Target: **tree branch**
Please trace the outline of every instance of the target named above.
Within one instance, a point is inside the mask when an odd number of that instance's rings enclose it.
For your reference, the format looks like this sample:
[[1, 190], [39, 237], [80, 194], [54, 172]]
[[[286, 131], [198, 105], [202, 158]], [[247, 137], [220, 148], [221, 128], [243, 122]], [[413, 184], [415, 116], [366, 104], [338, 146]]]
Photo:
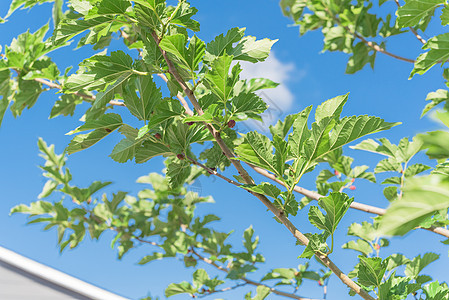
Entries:
[[[238, 285], [232, 288], [226, 288], [218, 291], [214, 291], [209, 293], [210, 294], [218, 292], [223, 292], [229, 290], [248, 284], [256, 286], [265, 286], [269, 288], [272, 293], [294, 299], [303, 300], [319, 300], [317, 299], [304, 298], [294, 294], [288, 293], [281, 291], [275, 289], [263, 284], [249, 279], [245, 277], [239, 278], [245, 282], [245, 284]], [[228, 273], [230, 272], [230, 270], [217, 264], [217, 263], [199, 254], [194, 247], [190, 248], [191, 253], [195, 255], [197, 258], [206, 263], [223, 272]], [[160, 247], [162, 246], [152, 241], [148, 241], [138, 237], [134, 237], [137, 241], [144, 243], [154, 246]]]
[[397, 59], [400, 60], [408, 62], [413, 63], [416, 61], [411, 59], [410, 59], [399, 56], [395, 54], [389, 52], [377, 45], [370, 41], [366, 40], [363, 36], [359, 34], [355, 31], [353, 31], [347, 26], [342, 25], [341, 21], [339, 18], [329, 11], [329, 9], [325, 8], [325, 9], [333, 18], [338, 25], [342, 27], [348, 32], [356, 38], [360, 39], [360, 40], [375, 51], [376, 51]]
[[[419, 35], [417, 31], [412, 27], [408, 27], [415, 36], [422, 44], [426, 44], [427, 41]], [[401, 6], [399, 2], [399, 0], [395, 0], [396, 5], [397, 5], [399, 9]]]
[[[255, 286], [264, 286], [270, 289], [271, 292], [277, 295], [278, 295], [294, 299], [303, 300], [317, 300], [319, 299], [314, 299], [301, 297], [295, 294], [285, 292], [277, 290], [259, 282], [254, 281], [244, 277], [239, 278], [244, 281], [246, 285], [247, 284]], [[230, 272], [230, 270], [217, 264], [213, 261], [205, 257], [204, 257], [192, 248], [191, 250], [194, 255], [199, 259], [204, 262], [210, 265], [223, 272], [228, 273]]]
[[[183, 106], [185, 110], [188, 115], [193, 116], [194, 114], [193, 112], [188, 105], [187, 101], [185, 99], [181, 93], [179, 91], [177, 94], [177, 97]], [[161, 78], [166, 82], [164, 83], [168, 83], [168, 80], [165, 74], [160, 73], [156, 75], [160, 77]]]
[[[278, 219], [293, 235], [298, 240], [300, 244], [307, 246], [309, 242], [309, 240], [303, 233], [299, 231], [285, 215], [283, 211], [278, 210], [268, 198], [263, 195], [250, 191], [250, 193], [259, 199]], [[357, 284], [345, 274], [332, 262], [327, 255], [316, 252], [315, 256], [337, 275], [338, 278], [346, 285], [363, 298], [367, 300], [373, 300], [375, 299], [371, 296]], [[241, 161], [236, 160], [234, 155], [221, 138], [220, 133], [210, 124], [204, 123], [214, 137], [224, 154], [232, 163], [240, 175], [247, 184], [253, 184], [254, 182], [252, 178], [243, 167], [240, 162]], [[180, 75], [165, 51], [159, 47], [160, 50], [169, 68], [169, 72], [176, 80], [200, 116], [204, 114], [202, 109], [194, 95], [193, 91], [189, 88]], [[158, 46], [160, 42], [160, 38], [154, 31], [150, 33]]]
[[[57, 89], [62, 90], [62, 87], [58, 84], [40, 78], [36, 78], [35, 81], [45, 85], [53, 89]], [[91, 95], [87, 95], [83, 93], [77, 92], [73, 94], [79, 97], [89, 101], [90, 102], [95, 101], [96, 97]], [[123, 102], [115, 100], [113, 100], [109, 102], [110, 105], [117, 106], [126, 106]]]
[[[385, 215], [386, 209], [381, 208], [361, 203], [356, 202], [352, 202], [350, 206], [351, 208], [369, 213], [380, 215]], [[308, 190], [299, 186], [295, 186], [293, 189], [294, 191], [307, 197], [308, 198], [318, 201], [321, 197], [326, 197], [316, 192]], [[280, 180], [274, 175], [263, 169], [249, 164], [249, 166], [255, 170], [258, 173], [282, 185], [284, 185], [282, 181]], [[441, 227], [435, 227], [433, 226], [429, 228], [425, 228], [419, 227], [421, 228], [449, 238], [449, 230]]]

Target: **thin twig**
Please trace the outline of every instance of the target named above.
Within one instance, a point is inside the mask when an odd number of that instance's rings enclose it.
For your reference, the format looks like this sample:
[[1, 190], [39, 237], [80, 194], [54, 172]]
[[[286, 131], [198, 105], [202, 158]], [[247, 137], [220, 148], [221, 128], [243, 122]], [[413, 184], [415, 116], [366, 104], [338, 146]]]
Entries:
[[[264, 286], [270, 289], [271, 292], [277, 295], [283, 296], [295, 299], [302, 300], [317, 300], [319, 299], [314, 299], [301, 297], [295, 294], [283, 292], [275, 289], [266, 285], [249, 279], [245, 277], [242, 277], [238, 279], [240, 279], [244, 281], [247, 284], [255, 286]], [[221, 266], [220, 266], [213, 261], [203, 256], [193, 249], [191, 249], [192, 252], [197, 258], [206, 263], [213, 266], [219, 270], [223, 272], [228, 273], [230, 272], [230, 270]]]
[[[179, 91], [177, 94], [177, 97], [183, 106], [185, 110], [188, 115], [193, 116], [194, 114], [193, 112], [188, 105], [187, 101], [185, 99], [181, 93]], [[168, 82], [168, 80], [165, 74], [160, 73], [156, 75], [163, 79], [167, 84]]]
[[[415, 36], [422, 44], [426, 44], [427, 41], [419, 35], [417, 31], [412, 27], [408, 27]], [[399, 2], [399, 0], [395, 0], [396, 5], [397, 5], [399, 9], [401, 6]]]
[[[38, 78], [35, 79], [35, 81], [45, 85], [53, 89], [57, 89], [62, 90], [62, 88], [60, 85], [53, 82], [48, 81], [44, 79]], [[79, 92], [77, 92], [73, 94], [90, 102], [95, 101], [96, 97], [92, 95], [87, 95], [83, 93]], [[115, 100], [113, 100], [109, 102], [110, 105], [117, 106], [125, 106], [125, 104], [123, 102]]]
[[217, 171], [210, 168], [192, 158], [193, 157], [186, 156], [192, 163], [200, 167], [208, 172], [209, 174], [214, 175], [226, 181], [231, 184], [235, 185], [235, 186], [239, 187], [243, 184], [241, 184], [233, 180], [228, 178], [217, 172]]
[[[265, 286], [269, 288], [271, 292], [276, 294], [294, 299], [303, 300], [318, 300], [316, 299], [304, 298], [297, 295], [288, 293], [281, 291], [275, 289], [258, 282], [249, 279], [245, 277], [239, 278], [244, 281], [246, 286], [246, 284], [257, 286]], [[203, 256], [196, 251], [195, 248], [190, 248], [190, 252], [196, 256], [197, 258], [206, 263], [225, 273], [229, 273], [230, 271], [229, 269], [221, 266], [216, 263], [208, 258]], [[162, 246], [154, 242], [143, 239], [138, 237], [133, 237], [138, 241], [154, 246], [160, 247]], [[223, 292], [231, 288], [220, 290], [214, 292]], [[236, 288], [244, 285], [239, 285], [234, 288]], [[212, 294], [212, 292], [208, 294]]]
[[[292, 223], [286, 216], [283, 211], [277, 209], [271, 201], [264, 195], [249, 191], [249, 192], [260, 200], [294, 236], [300, 244], [307, 246], [310, 240], [300, 231]], [[315, 256], [325, 265], [334, 272], [342, 282], [366, 300], [373, 300], [375, 299], [371, 296], [356, 283], [345, 274], [331, 261], [327, 255], [315, 252]], [[236, 160], [234, 155], [222, 139], [219, 131], [214, 128], [211, 124], [205, 123], [206, 126], [214, 137], [224, 154], [232, 163], [246, 184], [253, 184], [254, 182], [252, 178], [243, 167], [240, 162], [241, 161]], [[173, 63], [169, 58], [166, 52], [159, 47], [160, 50], [167, 64], [170, 73], [178, 83], [200, 116], [204, 114], [204, 113], [193, 92], [187, 85], [181, 77]], [[151, 34], [157, 45], [160, 43], [160, 37], [153, 31]]]
[[197, 298], [203, 298], [208, 296], [212, 294], [224, 292], [236, 289], [240, 287], [246, 286], [249, 283], [244, 282], [233, 286], [224, 288], [219, 290], [207, 291], [209, 290], [204, 291], [204, 294], [197, 296]]
[[414, 60], [402, 57], [387, 51], [383, 48], [372, 42], [367, 40], [362, 36], [355, 31], [353, 31], [347, 26], [342, 25], [341, 21], [339, 18], [329, 11], [329, 9], [325, 8], [329, 15], [331, 15], [337, 24], [342, 27], [348, 32], [356, 38], [360, 39], [361, 41], [371, 48], [376, 51], [384, 54], [397, 59], [400, 60], [408, 62], [413, 63], [416, 61]]
[[[356, 202], [352, 202], [350, 206], [351, 208], [369, 213], [380, 215], [384, 215], [386, 213], [386, 209], [381, 208], [361, 203]], [[321, 198], [326, 197], [316, 192], [308, 190], [298, 186], [296, 186], [292, 189], [296, 192], [305, 196], [310, 199], [318, 201]], [[251, 165], [250, 165], [256, 172], [282, 185], [283, 185], [283, 182], [279, 180], [276, 176], [261, 168]], [[419, 227], [421, 228], [449, 238], [449, 230], [441, 227], [435, 227], [433, 226], [429, 228], [425, 228]]]

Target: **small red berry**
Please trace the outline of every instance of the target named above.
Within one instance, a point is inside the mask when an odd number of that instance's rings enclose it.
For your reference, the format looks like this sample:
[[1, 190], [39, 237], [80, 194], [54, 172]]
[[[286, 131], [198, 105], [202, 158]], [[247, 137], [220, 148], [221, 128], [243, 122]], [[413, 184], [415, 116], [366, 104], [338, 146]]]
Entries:
[[340, 171], [339, 173], [336, 169], [334, 172], [334, 175], [338, 176], [339, 174], [340, 176]]
[[356, 186], [350, 186], [349, 189], [351, 190], [355, 190], [356, 188]]
[[323, 281], [321, 280], [319, 280], [318, 283], [319, 286], [323, 286]]
[[380, 249], [380, 245], [376, 243], [375, 245], [374, 243], [374, 247], [377, 251], [378, 250]]
[[354, 177], [353, 179], [352, 177], [351, 182], [354, 183], [355, 181]]
[[188, 122], [187, 124], [190, 126], [191, 126], [195, 123], [193, 122]]
[[153, 136], [157, 139], [160, 140], [162, 137], [160, 133], [157, 133]]
[[181, 160], [185, 160], [183, 159], [185, 158], [183, 154], [177, 154], [177, 158]]
[[235, 120], [230, 120], [227, 125], [228, 125], [229, 128], [231, 128], [235, 127], [236, 123]]

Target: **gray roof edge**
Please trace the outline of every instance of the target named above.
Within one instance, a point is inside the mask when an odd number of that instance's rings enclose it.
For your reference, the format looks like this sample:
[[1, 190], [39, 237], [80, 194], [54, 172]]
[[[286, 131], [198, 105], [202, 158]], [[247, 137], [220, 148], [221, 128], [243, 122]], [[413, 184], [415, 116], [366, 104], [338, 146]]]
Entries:
[[0, 261], [1, 261], [47, 281], [92, 299], [101, 300], [129, 300], [129, 298], [125, 298], [81, 280], [28, 258], [0, 246]]

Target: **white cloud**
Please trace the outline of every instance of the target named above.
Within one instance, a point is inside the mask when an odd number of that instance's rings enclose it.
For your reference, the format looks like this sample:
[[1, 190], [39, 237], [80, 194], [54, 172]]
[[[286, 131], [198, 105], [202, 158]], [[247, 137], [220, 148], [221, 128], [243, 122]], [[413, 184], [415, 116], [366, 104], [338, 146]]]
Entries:
[[294, 100], [294, 96], [288, 87], [287, 82], [291, 79], [291, 75], [295, 70], [295, 65], [292, 63], [282, 63], [275, 55], [272, 51], [266, 61], [254, 64], [247, 62], [240, 62], [243, 70], [240, 77], [244, 79], [259, 78], [266, 78], [281, 84], [279, 86], [273, 89], [267, 89], [259, 91], [258, 93], [269, 106], [268, 110], [263, 115], [263, 125], [258, 122], [249, 122], [252, 123], [251, 127], [254, 127], [264, 131], [268, 130], [268, 126], [275, 123], [280, 117], [282, 115], [288, 112], [291, 107]]

